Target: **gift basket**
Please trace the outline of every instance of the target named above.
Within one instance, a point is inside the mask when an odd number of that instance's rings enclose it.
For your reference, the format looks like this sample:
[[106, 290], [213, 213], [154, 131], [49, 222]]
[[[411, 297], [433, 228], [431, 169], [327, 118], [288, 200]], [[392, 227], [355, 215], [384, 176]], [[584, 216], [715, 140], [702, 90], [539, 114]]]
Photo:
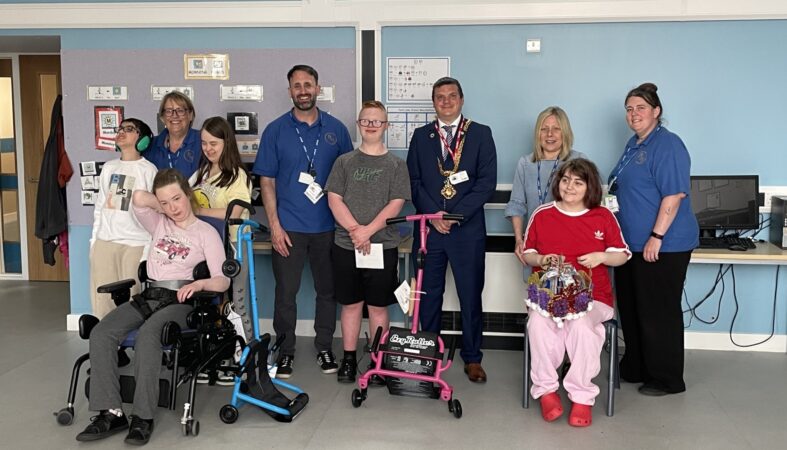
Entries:
[[558, 327], [562, 328], [565, 321], [579, 319], [593, 308], [592, 291], [592, 280], [589, 274], [581, 270], [577, 270], [572, 264], [564, 262], [564, 257], [551, 259], [546, 267], [539, 270], [534, 270], [528, 279], [527, 297], [525, 301], [527, 307], [545, 317], [551, 317], [556, 323]]

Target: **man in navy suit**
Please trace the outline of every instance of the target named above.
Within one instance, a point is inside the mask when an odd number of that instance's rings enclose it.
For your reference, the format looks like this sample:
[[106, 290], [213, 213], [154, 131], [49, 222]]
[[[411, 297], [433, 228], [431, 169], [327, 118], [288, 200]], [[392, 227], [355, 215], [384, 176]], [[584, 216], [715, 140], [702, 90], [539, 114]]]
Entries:
[[[472, 382], [486, 382], [486, 374], [481, 366], [482, 312], [482, 292], [484, 284], [486, 231], [483, 206], [490, 199], [496, 188], [497, 172], [496, 147], [489, 127], [469, 120], [461, 114], [464, 101], [462, 87], [456, 79], [445, 77], [434, 82], [432, 93], [433, 104], [437, 114], [437, 120], [414, 131], [406, 163], [410, 173], [413, 201], [418, 214], [447, 213], [464, 215], [464, 221], [437, 220], [431, 221], [422, 289], [426, 293], [421, 297], [420, 316], [422, 330], [440, 333], [443, 297], [447, 265], [451, 264], [461, 309], [462, 335], [461, 356], [465, 363], [465, 372]], [[416, 229], [413, 255], [420, 246], [420, 237]]]

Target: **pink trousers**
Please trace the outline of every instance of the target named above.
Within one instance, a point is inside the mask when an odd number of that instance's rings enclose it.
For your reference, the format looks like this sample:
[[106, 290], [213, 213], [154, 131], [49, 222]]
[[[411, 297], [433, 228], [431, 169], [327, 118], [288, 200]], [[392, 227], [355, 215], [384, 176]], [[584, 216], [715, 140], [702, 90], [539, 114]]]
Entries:
[[581, 318], [564, 322], [562, 329], [549, 317], [544, 317], [536, 313], [530, 313], [527, 324], [531, 358], [531, 395], [535, 400], [546, 394], [557, 391], [559, 387], [557, 368], [562, 364], [566, 352], [571, 362], [570, 368], [564, 379], [564, 386], [572, 402], [587, 405], [593, 405], [600, 390], [591, 380], [600, 373], [600, 355], [605, 339], [605, 331], [603, 322], [612, 318], [615, 312], [612, 308], [600, 302], [594, 302], [592, 311]]

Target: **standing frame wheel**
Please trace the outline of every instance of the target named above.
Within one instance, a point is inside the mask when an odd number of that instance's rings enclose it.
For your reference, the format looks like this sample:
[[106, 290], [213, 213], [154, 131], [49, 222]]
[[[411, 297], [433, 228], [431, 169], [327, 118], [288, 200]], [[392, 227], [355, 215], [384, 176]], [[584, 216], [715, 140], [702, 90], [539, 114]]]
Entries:
[[351, 394], [351, 400], [352, 406], [356, 408], [360, 407], [363, 401], [364, 401], [364, 397], [360, 390], [358, 389], [354, 389]]
[[54, 414], [58, 423], [63, 426], [67, 426], [73, 424], [74, 414], [74, 409], [71, 407], [66, 407], [55, 413]]
[[239, 416], [239, 412], [237, 408], [232, 405], [228, 404], [223, 406], [220, 410], [220, 417], [221, 421], [227, 424], [231, 424], [237, 421]]

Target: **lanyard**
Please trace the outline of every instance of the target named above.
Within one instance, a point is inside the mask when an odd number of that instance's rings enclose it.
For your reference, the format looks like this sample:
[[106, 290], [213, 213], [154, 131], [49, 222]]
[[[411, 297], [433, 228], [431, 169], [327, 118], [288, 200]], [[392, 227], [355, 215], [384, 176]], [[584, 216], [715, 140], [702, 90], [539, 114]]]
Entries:
[[462, 118], [459, 123], [457, 128], [457, 132], [453, 140], [453, 149], [449, 146], [443, 134], [438, 122], [435, 120], [435, 127], [443, 145], [447, 152], [447, 153], [451, 155], [452, 160], [455, 160], [455, 154], [456, 152], [463, 133], [463, 125], [465, 120], [466, 119]]
[[540, 171], [541, 163], [541, 159], [537, 163], [537, 187], [538, 193], [539, 205], [544, 204], [549, 192], [549, 188], [552, 181], [552, 179], [560, 161], [557, 157], [552, 168], [546, 184], [546, 188], [542, 196], [541, 180]]
[[311, 158], [309, 157], [307, 148], [296, 123], [295, 129], [307, 160], [308, 164], [308, 172], [312, 177], [316, 177], [316, 171], [314, 166], [319, 145], [320, 141], [319, 137], [321, 136], [322, 132], [322, 122], [320, 119], [320, 124], [319, 129], [315, 143], [313, 153]]
[[[170, 147], [170, 143], [169, 136], [167, 136], [166, 141], [166, 146], [165, 144], [167, 156], [168, 158], [169, 168], [174, 168], [178, 161], [179, 161], [183, 145], [182, 143], [180, 148], [175, 152], [175, 157], [173, 162], [172, 153]], [[185, 144], [185, 138], [183, 143]]]
[[[609, 186], [612, 186], [619, 176], [623, 170], [631, 161], [635, 155], [635, 153], [631, 151], [642, 146], [642, 144], [638, 144], [636, 145], [627, 147], [619, 163], [615, 169], [610, 175]], [[652, 135], [660, 130], [661, 125], [654, 130], [650, 134]]]
[[611, 186], [616, 180], [625, 167], [630, 163], [634, 155], [632, 151], [635, 147], [627, 147], [618, 165], [612, 173], [610, 177], [610, 181], [609, 185]]
[[175, 154], [175, 158], [173, 162], [173, 160], [171, 151], [167, 150], [167, 154], [168, 158], [169, 168], [174, 168], [174, 167], [177, 163], [180, 157], [181, 150], [178, 150]]

